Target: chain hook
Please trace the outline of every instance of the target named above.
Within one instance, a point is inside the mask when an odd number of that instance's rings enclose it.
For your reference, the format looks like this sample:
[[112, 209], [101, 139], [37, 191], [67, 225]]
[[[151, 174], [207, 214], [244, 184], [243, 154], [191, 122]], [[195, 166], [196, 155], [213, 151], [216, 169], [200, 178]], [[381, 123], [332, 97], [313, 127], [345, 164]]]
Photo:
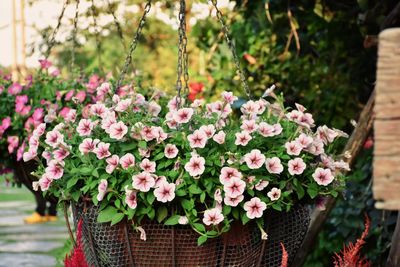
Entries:
[[185, 98], [187, 97], [189, 90], [188, 83], [189, 79], [188, 66], [188, 59], [187, 44], [188, 42], [186, 32], [186, 0], [180, 0], [179, 14], [178, 17], [179, 21], [178, 36], [178, 54], [177, 77], [176, 85], [177, 93], [177, 106], [180, 107], [182, 100], [182, 77], [183, 75], [184, 84], [183, 93]]

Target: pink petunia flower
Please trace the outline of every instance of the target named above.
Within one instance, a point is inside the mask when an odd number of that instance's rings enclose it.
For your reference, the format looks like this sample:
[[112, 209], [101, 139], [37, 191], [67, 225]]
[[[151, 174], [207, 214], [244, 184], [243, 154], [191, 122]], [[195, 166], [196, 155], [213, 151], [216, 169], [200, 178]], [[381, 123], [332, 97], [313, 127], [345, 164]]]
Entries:
[[231, 92], [223, 91], [225, 92], [221, 92], [223, 93], [221, 94], [224, 100], [229, 104], [234, 104], [232, 103], [238, 99], [238, 97], [234, 96], [232, 92]]
[[79, 103], [83, 103], [86, 97], [86, 92], [84, 91], [79, 91], [75, 96], [73, 99], [77, 99], [75, 100]]
[[189, 222], [188, 218], [186, 217], [188, 216], [180, 216], [179, 220], [178, 218], [178, 223], [181, 225], [187, 225]]
[[181, 124], [188, 123], [190, 120], [194, 112], [192, 108], [181, 108], [173, 113], [173, 118], [177, 123]]
[[[171, 99], [168, 103], [168, 107], [170, 111], [176, 111], [178, 107], [178, 97], [175, 96], [175, 97]], [[181, 98], [179, 102], [181, 106], [185, 103], [184, 99]]]
[[168, 137], [167, 133], [165, 133], [162, 127], [156, 126], [158, 127], [152, 127], [155, 134], [155, 138], [158, 143], [159, 143], [167, 139]]
[[271, 201], [275, 201], [279, 199], [281, 195], [281, 190], [275, 187], [271, 189], [267, 194], [267, 195], [270, 199]]
[[142, 172], [136, 175], [133, 175], [132, 180], [133, 180], [132, 187], [142, 192], [148, 192], [155, 184], [155, 180], [151, 174], [147, 172]]
[[301, 152], [303, 147], [302, 146], [301, 144], [296, 141], [290, 141], [292, 142], [287, 142], [286, 141], [285, 146], [287, 153], [287, 154], [292, 155], [298, 156]]
[[53, 180], [50, 176], [45, 173], [46, 174], [43, 174], [41, 178], [40, 178], [38, 182], [40, 187], [43, 192], [48, 190]]
[[335, 131], [331, 129], [330, 129], [325, 125], [324, 125], [317, 128], [317, 135], [320, 140], [322, 140], [325, 145], [326, 145], [333, 142], [334, 140], [338, 135], [339, 134]]
[[131, 167], [134, 167], [135, 163], [135, 157], [130, 153], [128, 153], [126, 154], [120, 158], [119, 163], [120, 163], [122, 168], [125, 169], [127, 169]]
[[210, 124], [208, 125], [204, 125], [199, 128], [199, 130], [204, 132], [206, 134], [207, 138], [212, 138], [215, 133], [216, 129], [215, 129], [214, 125]]
[[161, 106], [154, 101], [151, 101], [148, 106], [148, 112], [154, 117], [158, 116], [158, 115], [161, 111]]
[[312, 137], [307, 135], [303, 133], [301, 134], [294, 140], [304, 148], [307, 148], [311, 143], [312, 145], [313, 139]]
[[40, 59], [38, 60], [39, 62], [42, 70], [43, 69], [47, 69], [52, 66], [52, 65], [51, 61], [50, 61], [46, 59]]
[[24, 141], [21, 146], [17, 149], [17, 161], [19, 161], [23, 158], [23, 154], [25, 150], [26, 144]]
[[8, 89], [8, 93], [11, 95], [17, 95], [22, 92], [23, 87], [18, 83], [13, 83]]
[[190, 147], [193, 148], [204, 148], [207, 142], [207, 136], [205, 132], [200, 130], [195, 130], [193, 133], [193, 134], [188, 135], [187, 138], [189, 142]]
[[68, 113], [66, 114], [65, 119], [66, 122], [75, 122], [77, 115], [77, 111], [74, 109], [70, 109]]
[[255, 186], [255, 189], [259, 191], [261, 191], [265, 189], [269, 184], [269, 181], [264, 180], [260, 180]]
[[257, 114], [259, 112], [260, 108], [258, 103], [254, 101], [250, 100], [243, 104], [241, 108], [241, 112], [246, 115], [250, 115]]
[[23, 158], [24, 162], [27, 162], [33, 159], [37, 156], [37, 149], [29, 149], [28, 151], [23, 154]]
[[226, 136], [225, 132], [221, 130], [222, 131], [220, 131], [216, 134], [213, 136], [213, 140], [219, 144], [223, 144], [225, 142], [225, 138]]
[[265, 162], [265, 157], [261, 152], [261, 151], [257, 149], [254, 149], [250, 152], [244, 155], [244, 160], [249, 168], [252, 169], [257, 169], [261, 167]]
[[140, 133], [141, 133], [142, 138], [147, 141], [150, 141], [156, 138], [157, 134], [156, 128], [148, 126], [144, 126]]
[[249, 219], [260, 218], [262, 217], [264, 210], [266, 210], [266, 204], [263, 202], [257, 197], [253, 197], [251, 200], [244, 203], [244, 210], [246, 211], [246, 215]]
[[55, 180], [59, 179], [63, 176], [64, 172], [64, 169], [63, 162], [60, 162], [55, 160], [51, 160], [45, 170], [45, 173], [50, 177]]
[[235, 145], [237, 145], [246, 146], [252, 138], [250, 134], [248, 132], [244, 131], [235, 134], [236, 139], [235, 141]]
[[107, 164], [106, 168], [106, 172], [109, 174], [110, 174], [115, 170], [119, 163], [119, 156], [117, 155], [112, 155], [112, 156], [106, 159]]
[[127, 110], [132, 103], [132, 100], [130, 99], [125, 99], [120, 101], [116, 104], [115, 111], [119, 112], [123, 112]]
[[186, 163], [184, 167], [187, 172], [188, 172], [190, 176], [195, 177], [200, 175], [204, 172], [205, 168], [205, 160], [203, 157], [197, 156], [192, 156], [190, 160]]
[[165, 176], [157, 176], [153, 175], [153, 176], [155, 179], [155, 183], [154, 188], [155, 188], [159, 187], [162, 183], [166, 183], [168, 182]]
[[120, 140], [126, 135], [128, 131], [128, 127], [121, 121], [120, 122], [112, 124], [109, 129], [110, 134], [109, 132], [111, 138], [118, 140]]
[[148, 160], [150, 159], [145, 158], [145, 160], [144, 158], [140, 164], [140, 168], [142, 168], [142, 170], [150, 173], [154, 173], [156, 170], [156, 163], [152, 161]]
[[179, 151], [177, 147], [175, 146], [177, 145], [171, 144], [167, 144], [165, 147], [164, 151], [165, 157], [171, 159], [176, 157]]
[[95, 125], [91, 120], [87, 119], [81, 119], [76, 129], [80, 136], [89, 136], [91, 133]]
[[275, 130], [273, 126], [274, 125], [269, 125], [269, 124], [265, 122], [262, 122], [259, 124], [258, 131], [262, 136], [267, 137], [271, 137], [275, 135]]
[[48, 132], [47, 131], [45, 143], [52, 147], [52, 148], [56, 148], [58, 145], [64, 141], [64, 136], [57, 130], [53, 130]]
[[204, 212], [203, 223], [208, 226], [211, 225], [217, 225], [223, 221], [224, 219], [224, 217], [220, 209], [216, 208], [211, 209], [207, 210]]
[[304, 159], [298, 158], [297, 158], [290, 160], [288, 163], [288, 172], [292, 175], [298, 175], [302, 174], [306, 167], [306, 165], [303, 160]]
[[108, 183], [106, 179], [101, 179], [101, 180], [98, 186], [98, 190], [97, 199], [98, 201], [102, 201], [107, 191]]
[[19, 144], [19, 140], [18, 136], [8, 136], [7, 138], [8, 146], [8, 150], [9, 154], [12, 154], [18, 146]]
[[127, 189], [125, 191], [125, 201], [129, 208], [134, 209], [136, 209], [137, 205], [137, 195], [136, 191], [131, 190]]
[[58, 161], [63, 161], [68, 155], [69, 157], [70, 152], [64, 148], [60, 148], [54, 151], [53, 152], [54, 159]]
[[90, 110], [92, 114], [99, 117], [103, 117], [107, 112], [107, 109], [105, 105], [101, 103], [97, 103], [90, 106]]
[[108, 112], [106, 116], [102, 119], [101, 123], [101, 127], [106, 133], [110, 134], [110, 129], [113, 124], [117, 123], [115, 112]]
[[171, 201], [175, 198], [175, 184], [173, 183], [162, 182], [154, 191], [154, 194], [158, 202], [159, 201], [165, 203]]
[[98, 139], [94, 139], [94, 140], [90, 138], [85, 138], [79, 146], [79, 150], [83, 156], [83, 154], [88, 154], [90, 152], [94, 152], [94, 149], [95, 151], [97, 144], [101, 141]]
[[332, 173], [330, 169], [317, 168], [313, 174], [312, 176], [315, 181], [320, 185], [325, 186], [329, 185], [334, 179], [334, 175], [333, 177]]
[[240, 195], [234, 198], [227, 196], [224, 197], [224, 203], [229, 206], [234, 207], [235, 207], [244, 200], [244, 196], [242, 195]]
[[223, 167], [220, 174], [219, 179], [222, 184], [226, 184], [227, 183], [233, 179], [241, 179], [242, 177], [242, 176], [241, 172], [234, 168], [228, 167]]
[[109, 157], [111, 154], [109, 150], [110, 144], [108, 143], [100, 142], [97, 146], [93, 151], [96, 155], [98, 159], [101, 159]]
[[305, 150], [310, 153], [317, 156], [318, 155], [322, 155], [320, 154], [324, 153], [324, 144], [320, 139], [316, 138]]
[[224, 189], [225, 195], [229, 197], [234, 198], [239, 197], [237, 196], [242, 195], [246, 187], [246, 183], [242, 180], [237, 178], [235, 178], [231, 179], [226, 183], [224, 185]]
[[283, 165], [281, 164], [281, 160], [277, 157], [273, 157], [271, 158], [267, 158], [265, 162], [266, 166], [267, 169], [269, 173], [274, 174], [280, 174], [283, 170]]
[[254, 119], [250, 120], [243, 120], [242, 124], [240, 128], [244, 131], [249, 132], [247, 133], [252, 133], [256, 131], [258, 129], [258, 125], [256, 123]]
[[65, 101], [70, 101], [72, 98], [75, 92], [74, 90], [71, 90], [67, 92], [64, 97]]
[[214, 195], [214, 199], [217, 203], [221, 204], [222, 203], [222, 199], [221, 188], [220, 190], [219, 188], [215, 190]]

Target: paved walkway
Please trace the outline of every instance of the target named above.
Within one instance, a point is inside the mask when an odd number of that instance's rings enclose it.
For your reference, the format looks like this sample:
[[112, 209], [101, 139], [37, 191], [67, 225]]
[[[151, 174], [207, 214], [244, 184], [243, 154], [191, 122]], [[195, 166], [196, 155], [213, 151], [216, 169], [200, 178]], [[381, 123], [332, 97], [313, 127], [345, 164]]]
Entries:
[[60, 218], [60, 222], [32, 225], [24, 225], [23, 218], [33, 212], [35, 205], [30, 192], [23, 188], [15, 188], [5, 187], [1, 178], [0, 180], [0, 267], [17, 267], [21, 266], [26, 267], [47, 267], [62, 266], [62, 258], [64, 244], [68, 237], [64, 221]]

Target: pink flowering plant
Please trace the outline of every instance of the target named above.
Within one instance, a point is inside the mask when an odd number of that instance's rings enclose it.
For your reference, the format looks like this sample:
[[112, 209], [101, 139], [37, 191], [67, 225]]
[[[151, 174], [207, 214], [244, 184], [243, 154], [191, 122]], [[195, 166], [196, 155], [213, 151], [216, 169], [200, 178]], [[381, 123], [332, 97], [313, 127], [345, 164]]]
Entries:
[[[105, 98], [91, 106], [89, 116], [82, 117], [80, 113], [74, 120], [68, 120], [52, 129], [38, 132], [36, 136], [37, 142], [43, 146], [47, 163], [40, 166], [36, 174], [39, 180], [34, 184], [43, 191], [49, 191], [63, 200], [88, 201], [100, 206], [98, 221], [115, 224], [125, 219], [131, 220], [134, 227], [145, 234], [140, 226], [144, 221], [153, 220], [166, 225], [190, 225], [199, 235], [198, 243], [202, 244], [209, 238], [215, 237], [229, 230], [234, 222], [246, 223], [253, 222], [259, 227], [263, 238], [267, 236], [264, 230], [265, 212], [269, 209], [287, 211], [298, 202], [313, 199], [320, 195], [337, 195], [343, 184], [344, 176], [340, 173], [349, 166], [328, 153], [334, 140], [346, 134], [341, 131], [324, 126], [316, 127], [311, 114], [302, 106], [297, 104], [295, 109], [288, 109], [283, 106], [283, 97], [268, 91], [265, 98], [248, 101], [240, 107], [241, 117], [234, 116], [231, 105], [238, 98], [229, 92], [224, 92], [219, 100], [208, 104], [199, 99], [190, 104], [174, 96], [165, 106], [152, 97], [147, 99], [139, 93], [132, 91], [124, 96], [115, 95]], [[110, 83], [103, 83], [96, 90], [109, 95], [112, 91]]]

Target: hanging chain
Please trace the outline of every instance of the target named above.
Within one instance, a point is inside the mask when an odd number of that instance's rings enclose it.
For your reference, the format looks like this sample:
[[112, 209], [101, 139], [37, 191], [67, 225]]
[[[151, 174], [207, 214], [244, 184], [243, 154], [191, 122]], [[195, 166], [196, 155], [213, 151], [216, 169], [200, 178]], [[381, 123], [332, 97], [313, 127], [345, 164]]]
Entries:
[[75, 11], [75, 16], [73, 22], [72, 41], [71, 58], [71, 62], [70, 67], [72, 72], [74, 67], [75, 61], [75, 52], [77, 44], [76, 36], [77, 34], [77, 27], [79, 11], [79, 0], [76, 0]]
[[108, 0], [107, 0], [108, 10], [109, 14], [112, 15], [114, 23], [116, 27], [118, 35], [125, 50], [126, 50], [126, 46], [124, 40], [123, 33], [121, 25], [118, 20], [116, 16], [114, 8], [112, 6], [111, 2]]
[[177, 77], [176, 85], [177, 93], [177, 104], [179, 108], [181, 103], [182, 81], [182, 75], [184, 80], [184, 84], [183, 93], [186, 99], [189, 92], [188, 82], [189, 78], [188, 67], [188, 63], [187, 42], [188, 42], [186, 34], [186, 4], [185, 0], [180, 0], [179, 17], [178, 15], [179, 20], [178, 37], [178, 54]]
[[97, 57], [98, 59], [98, 66], [100, 70], [102, 70], [102, 66], [101, 51], [100, 33], [97, 28], [97, 23], [96, 12], [94, 2], [94, 0], [91, 0], [91, 13], [93, 21], [94, 30], [96, 46]]
[[58, 18], [57, 24], [53, 31], [50, 39], [48, 42], [48, 46], [45, 54], [45, 58], [48, 58], [50, 54], [51, 50], [55, 44], [55, 38], [60, 28], [62, 19], [63, 19], [66, 8], [69, 4], [69, 0], [65, 0], [60, 14]]
[[229, 30], [227, 25], [224, 20], [222, 12], [218, 9], [217, 4], [217, 0], [210, 0], [216, 10], [216, 14], [218, 19], [220, 23], [227, 43], [229, 48], [231, 51], [236, 68], [236, 71], [240, 77], [243, 87], [248, 98], [251, 99], [251, 94], [246, 78], [242, 69], [240, 65], [240, 62], [236, 52], [236, 47], [229, 34]]
[[128, 68], [132, 61], [132, 54], [136, 48], [144, 26], [145, 25], [146, 17], [149, 12], [151, 8], [151, 0], [148, 0], [145, 6], [143, 14], [139, 22], [139, 24], [135, 34], [130, 44], [129, 50], [124, 63], [123, 67], [121, 71], [120, 76], [117, 82], [116, 88], [118, 89], [121, 85], [128, 70]]

